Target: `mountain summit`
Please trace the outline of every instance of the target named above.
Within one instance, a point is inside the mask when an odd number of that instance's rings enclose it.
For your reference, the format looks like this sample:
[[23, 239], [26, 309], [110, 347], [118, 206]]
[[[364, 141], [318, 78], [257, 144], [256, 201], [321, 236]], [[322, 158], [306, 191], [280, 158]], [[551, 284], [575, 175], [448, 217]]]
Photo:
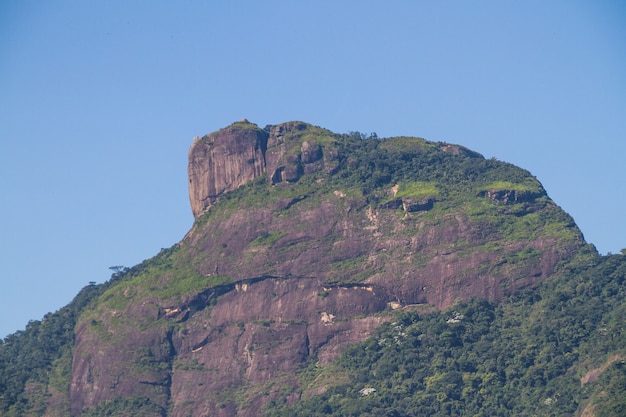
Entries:
[[[271, 404], [289, 406], [307, 398], [323, 395], [343, 381], [319, 378], [313, 383], [302, 376], [307, 369], [329, 369], [350, 346], [367, 340], [383, 326], [409, 314], [434, 314], [476, 299], [496, 303], [508, 296], [542, 285], [562, 272], [562, 265], [588, 253], [596, 257], [572, 219], [550, 199], [540, 183], [527, 171], [456, 145], [409, 137], [379, 139], [357, 133], [339, 134], [300, 121], [261, 128], [245, 119], [194, 141], [189, 152], [189, 193], [195, 224], [180, 243], [137, 266], [117, 273], [105, 286], [88, 289], [92, 295], [78, 313], [72, 343], [67, 392], [49, 385], [43, 407], [49, 416], [65, 407], [73, 416], [105, 415], [115, 409], [123, 415], [212, 416], [257, 416]], [[461, 322], [465, 315], [456, 311], [448, 323]], [[363, 387], [362, 397], [376, 392], [376, 388]]]
[[244, 119], [243, 120], [219, 131], [194, 140], [189, 152], [189, 192], [193, 214], [197, 217], [222, 195], [263, 175], [272, 184], [297, 182], [302, 175], [315, 173], [323, 169], [330, 175], [338, 168], [338, 158], [337, 149], [333, 146], [332, 133], [320, 130], [301, 122], [294, 122], [268, 127], [264, 130]]

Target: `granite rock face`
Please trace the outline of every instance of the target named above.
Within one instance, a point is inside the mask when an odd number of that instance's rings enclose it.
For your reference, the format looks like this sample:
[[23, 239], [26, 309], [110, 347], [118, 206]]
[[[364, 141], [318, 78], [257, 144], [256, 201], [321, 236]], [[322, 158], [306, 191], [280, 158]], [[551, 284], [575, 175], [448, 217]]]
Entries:
[[244, 119], [242, 121], [201, 138], [196, 138], [189, 151], [188, 175], [189, 181], [189, 196], [193, 214], [196, 218], [218, 201], [219, 197], [265, 174], [272, 184], [297, 182], [302, 175], [311, 174], [323, 169], [332, 172], [337, 168], [337, 150], [331, 147], [325, 150], [321, 144], [303, 139], [311, 125], [301, 122], [290, 122], [262, 129]]
[[[339, 356], [349, 345], [367, 339], [381, 323], [394, 319], [394, 310], [441, 310], [473, 297], [495, 301], [519, 289], [531, 287], [553, 275], [559, 262], [576, 252], [585, 243], [574, 223], [542, 192], [488, 191], [479, 193], [482, 182], [459, 198], [459, 191], [429, 195], [431, 187], [407, 178], [404, 194], [397, 194], [402, 185], [391, 185], [379, 191], [379, 198], [374, 204], [349, 182], [333, 181], [335, 175], [346, 174], [341, 148], [332, 132], [296, 121], [261, 129], [244, 120], [195, 141], [189, 153], [189, 186], [192, 211], [199, 221], [173, 250], [159, 254], [143, 270], [110, 288], [94, 308], [83, 315], [76, 328], [70, 393], [73, 415], [120, 399], [141, 397], [160, 407], [166, 416], [256, 416], [264, 405], [291, 389], [288, 400], [291, 404], [306, 394], [299, 385], [297, 372], [313, 361], [323, 367]], [[441, 149], [443, 157], [458, 158], [463, 164], [480, 163], [481, 155], [452, 144]], [[259, 179], [265, 181], [248, 193], [233, 197], [234, 204], [219, 204], [224, 196], [242, 186]], [[387, 144], [411, 152], [410, 145], [425, 150], [429, 143], [402, 139]], [[322, 393], [328, 386], [321, 383], [317, 388]]]
[[265, 131], [251, 126], [246, 123], [240, 123], [195, 140], [189, 151], [188, 175], [189, 179], [189, 194], [192, 211], [196, 217], [217, 201], [220, 196], [231, 191], [263, 174], [265, 170], [265, 154], [268, 136]]

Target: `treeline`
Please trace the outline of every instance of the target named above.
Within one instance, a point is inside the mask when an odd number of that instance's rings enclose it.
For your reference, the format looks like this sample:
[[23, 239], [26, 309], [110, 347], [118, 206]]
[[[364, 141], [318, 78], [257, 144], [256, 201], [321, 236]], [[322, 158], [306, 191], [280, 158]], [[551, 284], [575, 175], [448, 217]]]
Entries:
[[[71, 354], [74, 341], [74, 328], [78, 316], [89, 303], [102, 292], [102, 286], [91, 284], [82, 289], [71, 303], [56, 312], [46, 314], [42, 320], [30, 321], [24, 330], [13, 333], [0, 342], [0, 415], [9, 416], [21, 416], [33, 411], [44, 410], [46, 405], [47, 388], [50, 383], [61, 392], [69, 392], [69, 380], [71, 369]], [[33, 393], [25, 389], [27, 384], [41, 388]]]
[[[599, 257], [591, 252], [566, 266], [564, 275], [546, 283], [539, 289], [518, 293], [498, 305], [483, 301], [473, 301], [459, 305], [448, 311], [428, 314], [406, 313], [380, 328], [376, 334], [365, 342], [348, 349], [337, 362], [333, 371], [333, 380], [347, 382], [332, 386], [325, 393], [301, 400], [293, 407], [287, 407], [284, 397], [273, 401], [266, 409], [266, 416], [451, 416], [531, 416], [571, 416], [587, 405], [593, 405], [596, 417], [626, 415], [626, 324], [626, 255]], [[583, 377], [588, 371], [609, 363], [610, 358], [617, 359], [608, 366], [597, 381], [582, 384]], [[303, 372], [309, 382], [326, 371], [312, 366]]]
[[8, 417], [32, 414], [38, 415], [43, 413], [47, 406], [47, 402], [51, 388], [62, 395], [66, 404], [61, 406], [69, 412], [69, 387], [71, 372], [72, 351], [74, 343], [74, 328], [81, 313], [113, 284], [139, 274], [146, 268], [175, 251], [176, 245], [171, 248], [163, 249], [158, 255], [131, 268], [120, 266], [110, 267], [113, 273], [107, 282], [100, 284], [93, 282], [81, 289], [74, 299], [66, 306], [55, 312], [46, 314], [42, 320], [31, 320], [24, 329], [16, 332], [0, 340], [0, 415]]
[[[438, 182], [444, 190], [467, 192], [468, 183], [474, 186], [477, 181], [486, 184], [496, 181], [508, 181], [514, 183], [530, 183], [537, 187], [537, 191], [543, 192], [541, 185], [529, 172], [514, 165], [495, 159], [486, 159], [474, 152], [464, 149], [458, 152], [444, 151], [445, 143], [436, 143], [424, 141], [421, 145], [413, 138], [394, 138], [394, 143], [401, 143], [393, 146], [386, 146], [386, 140], [375, 137], [366, 137], [355, 131], [350, 134], [338, 136], [339, 154], [342, 169], [338, 175], [342, 185], [360, 187], [364, 195], [370, 195], [377, 189], [405, 181], [418, 181]], [[404, 140], [406, 146], [401, 146]]]

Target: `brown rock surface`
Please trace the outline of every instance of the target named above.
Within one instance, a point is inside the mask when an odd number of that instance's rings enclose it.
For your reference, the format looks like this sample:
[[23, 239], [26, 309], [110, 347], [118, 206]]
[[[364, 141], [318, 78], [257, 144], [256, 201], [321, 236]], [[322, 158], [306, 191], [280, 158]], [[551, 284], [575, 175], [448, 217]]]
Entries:
[[265, 170], [265, 163], [264, 156], [267, 145], [267, 133], [252, 124], [240, 122], [214, 133], [195, 140], [189, 151], [189, 164], [188, 169], [190, 201], [193, 213], [196, 217], [217, 201], [220, 196], [264, 174]]
[[337, 151], [330, 145], [325, 153], [322, 145], [304, 139], [313, 127], [303, 122], [291, 122], [269, 127], [264, 130], [244, 119], [228, 127], [195, 140], [189, 151], [188, 175], [189, 179], [189, 194], [192, 211], [195, 217], [200, 216], [207, 208], [216, 203], [219, 197], [267, 173], [268, 179], [271, 183], [289, 182], [297, 182], [302, 175], [314, 173], [323, 169], [332, 172], [337, 168]]
[[[248, 123], [238, 123], [194, 142], [190, 151], [189, 171], [191, 208], [199, 221], [170, 255], [159, 257], [139, 275], [110, 288], [96, 309], [83, 316], [77, 326], [71, 392], [73, 414], [108, 400], [140, 395], [169, 410], [169, 416], [254, 416], [262, 406], [289, 388], [289, 401], [295, 401], [302, 395], [295, 372], [311, 361], [327, 365], [349, 345], [366, 339], [381, 322], [393, 319], [392, 309], [429, 308], [445, 309], [461, 299], [477, 297], [493, 300], [552, 276], [557, 263], [584, 243], [574, 224], [570, 225], [574, 238], [568, 239], [543, 231], [541, 224], [509, 240], [494, 222], [475, 220], [462, 204], [438, 210], [440, 199], [399, 199], [383, 204], [370, 204], [354, 189], [329, 187], [300, 192], [293, 183], [310, 173], [318, 173], [323, 186], [337, 170], [340, 155], [334, 143], [322, 138], [325, 131], [297, 121], [262, 129]], [[246, 199], [246, 204], [216, 204], [220, 196], [262, 175], [268, 175], [262, 197]], [[520, 213], [509, 211], [520, 198], [509, 195], [505, 204], [488, 193], [482, 199], [500, 210], [501, 221], [519, 222]], [[524, 197], [527, 212], [534, 213], [555, 209], [552, 202]], [[223, 276], [228, 281], [219, 285], [192, 286], [196, 282], [209, 282]], [[456, 147], [443, 152], [456, 152], [465, 157]]]

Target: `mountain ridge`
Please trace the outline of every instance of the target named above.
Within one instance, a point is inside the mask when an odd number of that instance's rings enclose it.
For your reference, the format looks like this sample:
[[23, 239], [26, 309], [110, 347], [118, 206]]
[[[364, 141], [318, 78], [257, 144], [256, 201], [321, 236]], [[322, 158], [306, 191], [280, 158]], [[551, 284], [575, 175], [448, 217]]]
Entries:
[[[539, 182], [527, 171], [482, 155], [461, 146], [403, 137], [384, 139], [362, 137], [358, 133], [340, 135], [299, 121], [261, 128], [244, 120], [193, 141], [189, 154], [190, 205], [197, 221], [180, 243], [138, 266], [121, 272], [98, 292], [77, 318], [71, 354], [71, 367], [67, 394], [48, 388], [47, 415], [65, 406], [74, 415], [94, 415], [107, 408], [145, 410], [148, 415], [256, 415], [265, 405], [282, 398], [291, 406], [312, 393], [323, 395], [334, 383], [308, 388], [298, 375], [312, 363], [322, 368], [332, 365], [350, 345], [366, 341], [382, 325], [393, 321], [403, 314], [443, 311], [476, 298], [496, 303], [519, 292], [534, 288], [563, 272], [563, 266], [590, 250], [573, 220], [551, 200]], [[291, 386], [288, 396], [280, 386]]]

